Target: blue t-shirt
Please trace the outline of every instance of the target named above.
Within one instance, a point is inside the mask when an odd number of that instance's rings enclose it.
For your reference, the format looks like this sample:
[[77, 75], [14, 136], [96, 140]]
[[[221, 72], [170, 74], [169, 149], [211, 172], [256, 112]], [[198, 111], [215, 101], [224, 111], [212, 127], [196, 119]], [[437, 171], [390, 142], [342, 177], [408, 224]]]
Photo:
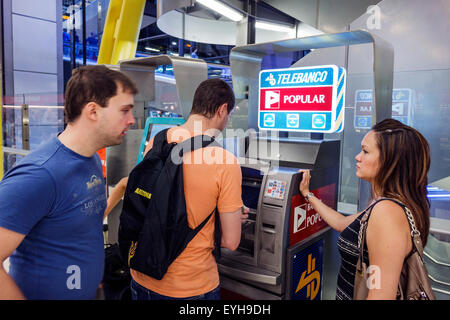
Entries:
[[10, 274], [27, 299], [94, 299], [104, 271], [104, 243], [102, 229], [103, 217], [106, 206], [106, 194], [100, 159], [97, 154], [91, 157], [85, 157], [74, 152], [66, 147], [55, 137], [31, 153], [7, 173], [0, 183], [0, 227], [26, 235], [23, 241], [10, 257]]

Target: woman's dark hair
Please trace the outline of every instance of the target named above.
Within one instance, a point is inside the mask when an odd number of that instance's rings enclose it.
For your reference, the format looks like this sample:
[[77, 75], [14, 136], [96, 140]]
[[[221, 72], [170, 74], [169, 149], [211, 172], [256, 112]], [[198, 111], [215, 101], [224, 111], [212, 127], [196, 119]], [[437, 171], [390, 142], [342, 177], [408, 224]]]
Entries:
[[208, 118], [209, 119], [213, 117], [220, 106], [225, 103], [227, 104], [227, 112], [229, 113], [233, 110], [235, 102], [235, 97], [233, 92], [230, 86], [224, 81], [217, 78], [204, 80], [198, 87], [195, 92], [192, 107], [191, 114], [199, 114]]
[[118, 84], [120, 84], [124, 92], [136, 94], [138, 91], [133, 81], [121, 72], [110, 69], [103, 65], [97, 65], [93, 66], [83, 66], [73, 70], [72, 75], [67, 84], [65, 94], [65, 111], [66, 119], [68, 123], [75, 121], [80, 115], [82, 110], [87, 103], [94, 102], [98, 104], [102, 107], [106, 107], [109, 99], [117, 94]]
[[429, 201], [427, 197], [427, 187], [428, 181], [427, 176], [430, 165], [430, 150], [428, 142], [419, 131], [396, 120], [392, 119], [385, 119], [371, 128], [376, 134], [377, 143], [380, 153], [380, 161], [379, 170], [375, 178], [373, 189], [375, 194], [396, 199], [405, 204], [411, 211], [414, 217], [416, 225], [421, 234], [421, 239], [424, 247], [426, 245], [430, 224]]

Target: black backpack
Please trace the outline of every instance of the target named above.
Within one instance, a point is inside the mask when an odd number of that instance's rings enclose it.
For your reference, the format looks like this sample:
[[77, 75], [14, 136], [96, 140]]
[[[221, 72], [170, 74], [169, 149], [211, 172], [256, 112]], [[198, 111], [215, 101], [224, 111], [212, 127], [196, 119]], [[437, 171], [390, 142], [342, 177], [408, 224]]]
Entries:
[[219, 215], [216, 207], [203, 222], [194, 229], [190, 228], [188, 223], [184, 192], [182, 161], [183, 152], [188, 152], [211, 145], [220, 146], [212, 137], [203, 135], [194, 137], [179, 144], [173, 143], [168, 143], [166, 137], [168, 129], [160, 132], [155, 136], [152, 149], [148, 152], [144, 158], [130, 173], [124, 197], [124, 201], [120, 221], [118, 239], [121, 255], [131, 268], [159, 280], [162, 279], [168, 268], [216, 211], [215, 228], [215, 251], [216, 259], [220, 251], [220, 226]]

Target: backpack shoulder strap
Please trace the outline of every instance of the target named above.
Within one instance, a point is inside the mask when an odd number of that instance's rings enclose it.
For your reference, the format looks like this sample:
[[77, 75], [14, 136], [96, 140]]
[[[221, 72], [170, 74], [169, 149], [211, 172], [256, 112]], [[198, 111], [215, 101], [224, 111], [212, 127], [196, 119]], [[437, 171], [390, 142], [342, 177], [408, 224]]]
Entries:
[[216, 141], [215, 141], [214, 137], [212, 137], [208, 135], [197, 135], [178, 144], [173, 148], [172, 152], [173, 152], [181, 158], [185, 153], [192, 152], [198, 149], [204, 148], [210, 146], [222, 147], [223, 146]]
[[[162, 130], [155, 135], [153, 139], [153, 143], [152, 148], [151, 150], [160, 151], [163, 146], [167, 143], [167, 133], [169, 129], [169, 128]], [[150, 152], [146, 152], [148, 153], [144, 156], [144, 160], [148, 156]]]
[[153, 148], [158, 148], [162, 146], [163, 144], [167, 142], [167, 133], [169, 129], [170, 128], [165, 128], [167, 129], [162, 130], [155, 135], [153, 143]]
[[192, 231], [185, 240], [185, 246], [187, 246], [187, 245], [197, 234], [206, 224], [210, 219], [215, 212], [217, 212], [217, 206], [196, 228], [192, 230]]

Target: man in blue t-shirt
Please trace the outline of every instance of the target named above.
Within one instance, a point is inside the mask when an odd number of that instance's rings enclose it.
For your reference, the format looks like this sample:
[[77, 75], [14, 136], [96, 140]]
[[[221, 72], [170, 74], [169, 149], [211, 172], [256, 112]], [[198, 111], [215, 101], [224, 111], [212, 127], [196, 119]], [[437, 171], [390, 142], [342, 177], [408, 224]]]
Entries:
[[[66, 87], [65, 99], [66, 129], [61, 133], [32, 152], [8, 172], [0, 183], [0, 299], [93, 299], [103, 276], [104, 266], [104, 254], [102, 226], [106, 204], [106, 193], [100, 158], [95, 151], [108, 146], [120, 144], [129, 128], [135, 121], [131, 111], [137, 89], [131, 80], [120, 72], [111, 70], [104, 66], [85, 66], [75, 70]], [[2, 263], [10, 256], [10, 273], [6, 273]]]

